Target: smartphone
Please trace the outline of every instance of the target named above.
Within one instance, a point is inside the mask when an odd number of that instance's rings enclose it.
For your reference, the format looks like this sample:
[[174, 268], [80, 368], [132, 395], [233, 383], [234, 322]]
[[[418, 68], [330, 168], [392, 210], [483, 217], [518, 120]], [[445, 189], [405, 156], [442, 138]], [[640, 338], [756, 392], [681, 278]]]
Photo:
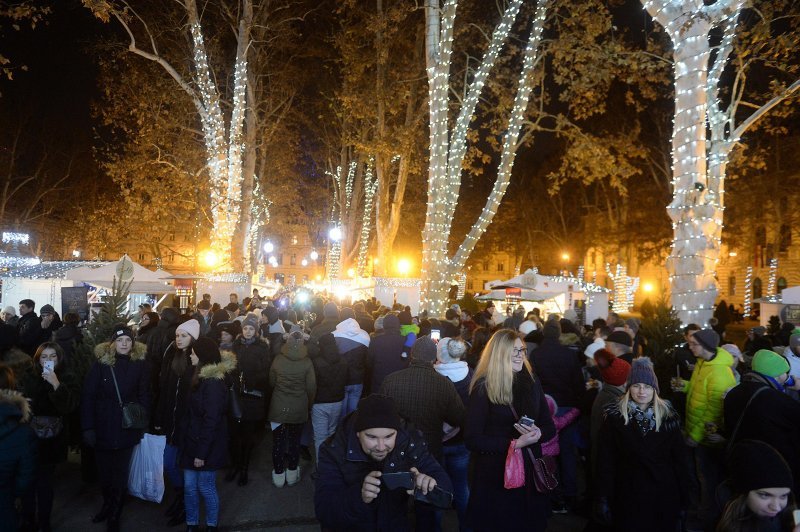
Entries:
[[45, 361], [44, 360], [43, 367], [45, 372], [52, 373], [54, 370], [55, 361], [49, 360]]
[[519, 419], [519, 424], [528, 427], [530, 427], [534, 425], [534, 420], [524, 415]]
[[431, 339], [435, 342], [438, 342], [440, 339], [440, 330], [438, 329], [432, 329], [430, 335]]
[[412, 489], [414, 486], [414, 477], [412, 472], [396, 472], [394, 473], [383, 473], [380, 478], [387, 489], [391, 490], [403, 488], [404, 489]]
[[800, 526], [800, 510], [794, 510], [793, 513], [794, 526]]

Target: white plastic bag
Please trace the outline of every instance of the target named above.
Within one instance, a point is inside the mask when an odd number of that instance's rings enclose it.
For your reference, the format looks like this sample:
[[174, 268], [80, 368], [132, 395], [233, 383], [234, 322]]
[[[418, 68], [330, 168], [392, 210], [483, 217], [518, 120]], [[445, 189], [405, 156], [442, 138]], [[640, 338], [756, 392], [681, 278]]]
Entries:
[[165, 489], [163, 471], [164, 453], [167, 437], [145, 433], [139, 444], [134, 449], [131, 460], [129, 470], [128, 490], [131, 495], [144, 500], [158, 503], [162, 500]]

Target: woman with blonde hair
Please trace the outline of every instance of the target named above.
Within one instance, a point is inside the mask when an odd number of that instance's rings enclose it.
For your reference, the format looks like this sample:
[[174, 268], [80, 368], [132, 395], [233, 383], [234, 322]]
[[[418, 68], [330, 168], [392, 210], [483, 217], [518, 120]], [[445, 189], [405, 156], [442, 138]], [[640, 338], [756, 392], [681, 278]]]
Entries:
[[[471, 451], [474, 469], [467, 512], [469, 526], [476, 531], [510, 530], [544, 531], [549, 512], [548, 497], [536, 490], [530, 453], [522, 452], [525, 466], [525, 486], [509, 489], [504, 488], [504, 476], [506, 456], [512, 441], [516, 449], [529, 448], [537, 459], [542, 456], [541, 443], [554, 437], [556, 433], [543, 390], [526, 357], [526, 346], [515, 331], [502, 328], [490, 338], [481, 356], [470, 386], [470, 398], [464, 438], [467, 448]], [[523, 416], [534, 422], [522, 422]]]
[[595, 509], [595, 519], [601, 523], [610, 524], [615, 531], [673, 531], [678, 529], [682, 514], [689, 506], [688, 498], [690, 473], [687, 464], [686, 448], [682, 436], [679, 417], [670, 404], [658, 396], [659, 388], [652, 364], [648, 358], [640, 358], [633, 361], [624, 395], [617, 401], [605, 406], [604, 421], [598, 439], [597, 479]]

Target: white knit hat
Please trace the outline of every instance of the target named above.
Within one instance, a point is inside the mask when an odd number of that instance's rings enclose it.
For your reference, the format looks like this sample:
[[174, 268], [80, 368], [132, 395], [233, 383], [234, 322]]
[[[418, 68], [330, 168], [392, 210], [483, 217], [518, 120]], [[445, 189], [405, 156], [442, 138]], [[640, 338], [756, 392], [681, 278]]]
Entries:
[[595, 353], [599, 350], [605, 348], [605, 341], [601, 338], [597, 338], [590, 344], [586, 347], [584, 353], [587, 358], [593, 358]]
[[534, 321], [530, 320], [525, 320], [520, 324], [518, 328], [519, 332], [526, 336], [532, 332], [538, 329], [537, 325]]
[[196, 340], [199, 338], [200, 332], [200, 327], [199, 322], [195, 319], [191, 319], [177, 326], [176, 331], [184, 331]]
[[437, 345], [437, 359], [443, 363], [447, 363], [459, 361], [467, 351], [467, 345], [463, 340], [454, 338], [447, 337], [439, 341]]

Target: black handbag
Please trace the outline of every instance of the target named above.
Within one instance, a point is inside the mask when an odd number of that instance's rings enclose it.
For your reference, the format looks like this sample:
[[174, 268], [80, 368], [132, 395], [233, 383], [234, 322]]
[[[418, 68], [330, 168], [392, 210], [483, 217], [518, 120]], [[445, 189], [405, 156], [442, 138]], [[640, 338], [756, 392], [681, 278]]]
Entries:
[[232, 384], [228, 391], [228, 408], [230, 417], [239, 422], [242, 418], [242, 409], [238, 391], [236, 389], [235, 385]]
[[38, 439], [52, 439], [58, 436], [63, 431], [63, 421], [61, 417], [55, 416], [32, 416], [30, 423], [30, 427], [32, 428]]
[[145, 430], [149, 425], [149, 416], [147, 411], [141, 404], [133, 402], [123, 403], [120, 394], [113, 366], [110, 367], [118, 400], [122, 411], [122, 428], [126, 429]]

